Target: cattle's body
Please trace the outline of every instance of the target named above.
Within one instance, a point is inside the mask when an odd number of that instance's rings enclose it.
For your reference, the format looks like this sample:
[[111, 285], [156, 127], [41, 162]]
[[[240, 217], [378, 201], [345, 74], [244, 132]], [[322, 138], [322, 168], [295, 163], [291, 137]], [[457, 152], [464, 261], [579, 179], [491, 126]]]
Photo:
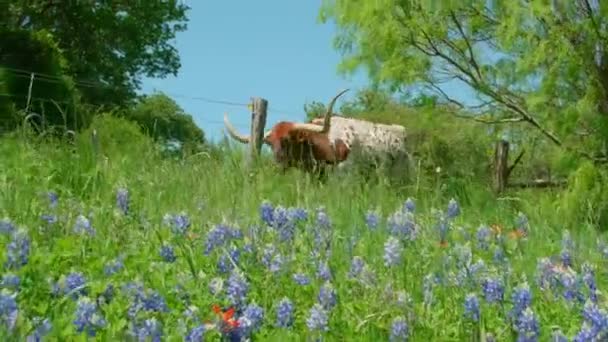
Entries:
[[[391, 125], [375, 123], [369, 121], [339, 116], [332, 116], [328, 136], [330, 141], [343, 141], [350, 151], [356, 144], [360, 147], [363, 153], [375, 155], [387, 154], [390, 156], [394, 156], [405, 153], [405, 141], [407, 136], [405, 128], [399, 125]], [[311, 122], [318, 125], [323, 125], [324, 118], [315, 118]]]

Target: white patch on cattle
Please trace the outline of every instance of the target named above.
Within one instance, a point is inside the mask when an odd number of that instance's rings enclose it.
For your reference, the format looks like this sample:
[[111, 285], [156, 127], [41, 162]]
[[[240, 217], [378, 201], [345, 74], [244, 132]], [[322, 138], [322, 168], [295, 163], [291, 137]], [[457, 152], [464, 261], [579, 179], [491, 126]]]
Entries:
[[[363, 120], [336, 116], [332, 116], [329, 134], [329, 139], [333, 142], [337, 139], [341, 139], [349, 148], [357, 141], [360, 146], [365, 150], [373, 153], [384, 152], [392, 153], [404, 151], [404, 143], [407, 136], [405, 127], [393, 124], [389, 125], [385, 124], [375, 123]], [[323, 125], [323, 118], [314, 118], [311, 123], [319, 124]]]

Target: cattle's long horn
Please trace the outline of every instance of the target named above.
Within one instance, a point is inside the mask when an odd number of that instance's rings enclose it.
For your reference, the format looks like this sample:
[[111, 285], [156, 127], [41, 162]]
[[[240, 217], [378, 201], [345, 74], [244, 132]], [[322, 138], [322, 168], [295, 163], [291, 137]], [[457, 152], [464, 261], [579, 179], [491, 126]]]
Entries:
[[249, 136], [246, 136], [239, 134], [229, 121], [227, 115], [227, 113], [224, 113], [224, 123], [227, 130], [230, 136], [236, 140], [242, 143], [249, 143], [250, 139]]
[[321, 132], [325, 133], [329, 131], [330, 128], [331, 116], [333, 109], [333, 107], [338, 98], [349, 90], [348, 88], [347, 88], [338, 93], [330, 102], [328, 106], [327, 111], [325, 115], [323, 126]]

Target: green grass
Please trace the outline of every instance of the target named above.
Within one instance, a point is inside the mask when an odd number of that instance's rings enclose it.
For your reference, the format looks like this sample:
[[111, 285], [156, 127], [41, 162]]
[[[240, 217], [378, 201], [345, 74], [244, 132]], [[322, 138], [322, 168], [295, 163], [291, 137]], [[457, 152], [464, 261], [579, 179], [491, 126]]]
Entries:
[[[86, 296], [94, 300], [112, 284], [115, 291], [113, 298], [97, 307], [107, 324], [96, 332], [98, 341], [126, 340], [134, 322], [155, 318], [162, 326], [163, 340], [180, 341], [197, 325], [215, 320], [212, 305], [230, 306], [226, 293], [228, 273], [222, 273], [217, 262], [235, 246], [241, 253], [236, 265], [249, 282], [246, 301], [263, 307], [265, 317], [251, 340], [268, 341], [303, 341], [321, 334], [328, 341], [363, 341], [388, 340], [394, 318], [406, 317], [411, 341], [476, 341], [490, 332], [498, 342], [513, 340], [517, 334], [508, 320], [513, 290], [527, 279], [532, 293], [531, 308], [540, 325], [541, 341], [548, 341], [555, 325], [571, 338], [581, 330], [583, 303], [553, 297], [551, 290], [541, 291], [536, 280], [538, 259], [560, 255], [563, 229], [570, 229], [575, 246], [571, 252], [575, 279], [582, 281], [582, 264], [586, 261], [597, 267], [595, 276], [600, 290], [606, 283], [605, 259], [596, 246], [596, 233], [586, 226], [562, 227], [554, 205], [555, 193], [514, 193], [511, 200], [497, 199], [473, 183], [460, 190], [460, 215], [448, 223], [447, 247], [440, 247], [435, 209], [445, 212], [452, 193], [426, 181], [417, 186], [395, 187], [383, 182], [361, 182], [349, 176], [332, 177], [322, 185], [294, 170], [283, 176], [267, 164], [251, 171], [244, 170], [240, 152], [228, 151], [222, 160], [203, 154], [180, 160], [161, 157], [149, 142], [118, 132], [119, 139], [102, 130], [97, 151], [86, 133], [78, 138], [75, 145], [10, 137], [0, 139], [0, 217], [5, 217], [28, 236], [31, 242], [27, 264], [11, 270], [4, 266], [3, 274], [18, 274], [20, 281], [18, 288], [3, 286], [16, 295], [19, 313], [14, 330], [3, 330], [4, 340], [21, 340], [32, 332], [35, 317], [49, 318], [53, 329], [46, 335], [49, 340], [79, 340], [86, 335], [77, 333], [75, 324], [77, 301], [64, 293], [52, 294], [52, 283], [61, 283], [74, 271], [86, 277]], [[388, 268], [384, 263], [384, 246], [389, 236], [387, 217], [401, 209], [408, 196], [416, 203], [414, 217], [419, 229], [413, 241], [402, 241], [401, 264]], [[266, 199], [275, 206], [306, 208], [309, 220], [298, 223], [293, 240], [281, 243], [278, 232], [266, 227], [260, 217], [260, 206]], [[322, 334], [309, 330], [306, 321], [324, 281], [317, 275], [318, 265], [326, 261], [332, 274], [329, 283], [336, 291], [337, 305], [328, 311], [328, 330]], [[166, 301], [167, 312], [140, 311], [135, 321], [127, 312], [133, 301], [122, 288], [130, 282], [140, 282], [147, 289], [155, 291]], [[242, 230], [243, 238], [230, 241], [205, 256], [204, 252], [209, 231], [220, 224]], [[323, 207], [332, 223], [323, 241], [331, 241], [331, 249], [320, 248], [320, 256], [314, 256], [316, 209]], [[485, 302], [482, 285], [486, 276], [499, 278], [505, 285], [504, 301], [499, 305]], [[277, 304], [286, 296], [295, 304], [293, 327], [275, 327]], [[476, 243], [477, 228], [482, 225], [498, 224], [503, 227], [502, 239], [493, 235], [487, 251]], [[174, 234], [162, 218], [167, 214], [185, 213], [191, 223], [185, 235]], [[464, 317], [464, 297], [476, 292], [481, 306], [481, 320], [476, 323]], [[467, 247], [472, 251], [468, 266], [485, 264], [485, 269], [463, 283], [458, 275], [464, 268], [456, 262], [466, 256]], [[527, 215], [530, 225], [526, 239], [508, 238], [520, 210]], [[275, 275], [262, 262], [267, 246], [273, 246], [285, 263]], [[352, 256], [361, 256], [373, 276], [348, 277]], [[79, 214], [88, 218], [96, 234], [77, 234], [72, 230]], [[115, 199], [119, 188], [129, 189], [130, 206], [127, 215], [120, 211]], [[368, 228], [364, 217], [371, 208], [382, 216], [377, 230]], [[424, 279], [434, 279], [436, 274], [441, 281], [431, 287], [432, 302], [425, 302]], [[160, 254], [162, 244], [173, 246], [176, 262], [165, 262]], [[12, 234], [1, 234], [2, 261], [7, 261]], [[112, 275], [105, 274], [104, 267], [121, 256], [124, 267]], [[223, 292], [213, 295], [208, 288], [216, 276], [224, 280]], [[292, 276], [300, 271], [310, 277], [310, 285], [297, 285]], [[58, 207], [51, 208], [47, 191], [58, 193]], [[497, 248], [503, 251], [507, 260], [503, 264], [492, 259]], [[206, 340], [220, 340], [218, 330], [205, 331]], [[197, 308], [197, 319], [189, 318], [183, 313], [190, 307]], [[590, 294], [583, 283], [573, 290], [588, 298]], [[57, 223], [47, 224], [41, 215], [55, 215]], [[599, 307], [604, 307], [605, 298], [599, 294]]]

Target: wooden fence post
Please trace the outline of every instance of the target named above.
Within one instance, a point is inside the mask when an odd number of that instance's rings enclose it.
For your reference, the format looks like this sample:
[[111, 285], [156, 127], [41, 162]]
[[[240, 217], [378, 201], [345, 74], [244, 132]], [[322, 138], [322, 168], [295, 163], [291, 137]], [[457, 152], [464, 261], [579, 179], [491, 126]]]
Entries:
[[260, 154], [263, 141], [264, 131], [266, 122], [268, 102], [266, 99], [256, 97], [252, 99], [253, 108], [252, 113], [250, 143], [249, 142], [250, 148], [248, 162], [249, 167], [252, 165]]
[[494, 161], [494, 191], [498, 194], [503, 192], [507, 186], [509, 171], [508, 162], [509, 142], [502, 139], [496, 142]]

